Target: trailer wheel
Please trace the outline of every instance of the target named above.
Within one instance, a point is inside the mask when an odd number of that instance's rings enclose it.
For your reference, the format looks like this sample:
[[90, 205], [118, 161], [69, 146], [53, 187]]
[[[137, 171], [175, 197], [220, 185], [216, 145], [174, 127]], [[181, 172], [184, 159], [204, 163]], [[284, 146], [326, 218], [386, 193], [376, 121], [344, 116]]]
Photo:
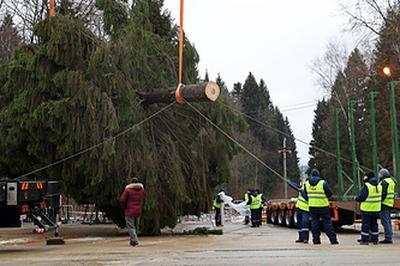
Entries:
[[267, 210], [267, 224], [271, 224], [272, 223], [271, 218], [273, 211], [269, 210]]
[[293, 211], [291, 211], [291, 212], [287, 210], [285, 213], [285, 220], [286, 226], [290, 227], [294, 227]]
[[298, 223], [297, 215], [297, 211], [296, 208], [293, 212], [293, 219], [294, 225], [292, 226], [296, 226]]
[[272, 224], [277, 225], [278, 223], [278, 216], [277, 218], [278, 214], [277, 211], [273, 211], [275, 210], [271, 211], [271, 222]]
[[285, 226], [286, 225], [285, 218], [285, 213], [286, 213], [285, 209], [279, 209], [278, 212], [278, 224], [282, 226]]

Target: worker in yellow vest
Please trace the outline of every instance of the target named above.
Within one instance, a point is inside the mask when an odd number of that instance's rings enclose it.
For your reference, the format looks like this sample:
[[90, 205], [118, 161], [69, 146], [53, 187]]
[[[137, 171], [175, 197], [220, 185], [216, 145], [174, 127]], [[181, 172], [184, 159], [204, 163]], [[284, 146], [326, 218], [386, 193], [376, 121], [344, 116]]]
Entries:
[[337, 237], [332, 224], [330, 211], [329, 204], [329, 198], [333, 195], [329, 187], [327, 182], [321, 178], [319, 171], [316, 169], [311, 170], [311, 178], [306, 182], [305, 187], [304, 199], [308, 202], [310, 215], [312, 219], [311, 227], [312, 231], [313, 239], [313, 244], [321, 244], [320, 235], [321, 235], [320, 224], [320, 220], [322, 219], [323, 228], [330, 241], [332, 245], [338, 244]]
[[224, 193], [224, 189], [222, 188], [218, 190], [220, 191], [219, 192], [214, 199], [213, 204], [213, 205], [215, 212], [215, 222], [216, 226], [220, 226], [222, 225], [221, 214], [221, 209], [223, 206], [223, 202], [224, 202], [222, 198], [221, 197], [221, 193]]
[[305, 198], [305, 184], [308, 180], [308, 177], [303, 184], [299, 189], [299, 193], [296, 204], [296, 209], [297, 223], [299, 238], [294, 242], [299, 243], [303, 243], [307, 244], [309, 240], [309, 209], [308, 202]]
[[384, 168], [379, 171], [379, 177], [381, 181], [380, 184], [382, 187], [382, 201], [380, 217], [382, 225], [384, 228], [385, 235], [385, 239], [378, 243], [385, 244], [393, 244], [392, 237], [393, 233], [392, 231], [391, 214], [394, 203], [396, 183], [395, 179], [391, 177], [390, 172]]
[[376, 176], [375, 178], [374, 173], [370, 172], [363, 177], [364, 185], [361, 191], [359, 196], [356, 197], [356, 201], [360, 202], [360, 208], [362, 220], [361, 240], [359, 240], [361, 245], [367, 245], [371, 242], [378, 245], [379, 232], [378, 223], [377, 221], [379, 217], [381, 209], [382, 187], [377, 181]]
[[[248, 201], [251, 194], [251, 189], [248, 189], [246, 193], [244, 195], [244, 200], [246, 203], [246, 205]], [[251, 216], [247, 215], [245, 217], [244, 225], [248, 225], [250, 222], [250, 217]]]
[[260, 205], [258, 217], [259, 217], [259, 222], [258, 226], [261, 226], [262, 224], [262, 215], [264, 208], [266, 205], [266, 199], [263, 193], [260, 193], [260, 192], [258, 189], [257, 192], [260, 196], [261, 200], [261, 204]]
[[253, 190], [251, 194], [247, 203], [248, 207], [249, 206], [251, 213], [251, 217], [252, 227], [259, 227], [261, 218], [259, 215], [259, 210], [261, 206], [262, 202], [262, 195], [257, 193], [259, 192], [257, 190]]

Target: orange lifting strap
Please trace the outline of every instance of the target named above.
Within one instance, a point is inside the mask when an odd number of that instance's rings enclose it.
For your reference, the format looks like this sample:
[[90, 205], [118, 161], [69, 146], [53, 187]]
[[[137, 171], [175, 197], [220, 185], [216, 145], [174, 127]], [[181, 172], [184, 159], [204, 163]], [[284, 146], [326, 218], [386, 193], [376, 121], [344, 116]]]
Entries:
[[54, 17], [55, 15], [55, 0], [50, 0], [50, 17]]
[[185, 101], [181, 95], [180, 89], [183, 87], [183, 55], [184, 35], [183, 25], [184, 17], [184, 0], [180, 0], [180, 23], [179, 44], [179, 84], [175, 92], [175, 98], [177, 102], [181, 104], [185, 103]]
[[177, 88], [175, 92], [175, 97], [177, 102], [181, 104], [184, 104], [185, 102], [184, 98], [181, 95], [181, 91], [180, 91], [181, 89], [184, 85], [181, 83], [180, 83]]

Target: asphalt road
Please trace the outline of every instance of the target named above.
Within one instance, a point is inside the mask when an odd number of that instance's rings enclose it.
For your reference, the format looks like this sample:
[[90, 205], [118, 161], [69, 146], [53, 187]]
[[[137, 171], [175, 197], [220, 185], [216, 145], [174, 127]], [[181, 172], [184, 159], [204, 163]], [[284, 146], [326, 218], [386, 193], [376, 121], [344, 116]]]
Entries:
[[395, 232], [395, 245], [361, 246], [355, 241], [359, 238], [359, 233], [353, 229], [342, 230], [338, 235], [340, 245], [331, 246], [326, 236], [322, 237], [323, 245], [301, 244], [293, 243], [297, 235], [297, 230], [268, 225], [257, 228], [252, 228], [237, 224], [229, 224], [224, 227], [224, 235], [196, 236], [175, 236], [141, 237], [139, 247], [129, 247], [126, 231], [118, 229], [111, 225], [95, 226], [68, 226], [63, 229], [63, 233], [66, 238], [66, 244], [62, 246], [45, 246], [45, 238], [50, 235], [33, 235], [30, 229], [8, 230], [0, 229], [0, 265], [166, 265], [315, 265], [400, 265], [400, 232]]

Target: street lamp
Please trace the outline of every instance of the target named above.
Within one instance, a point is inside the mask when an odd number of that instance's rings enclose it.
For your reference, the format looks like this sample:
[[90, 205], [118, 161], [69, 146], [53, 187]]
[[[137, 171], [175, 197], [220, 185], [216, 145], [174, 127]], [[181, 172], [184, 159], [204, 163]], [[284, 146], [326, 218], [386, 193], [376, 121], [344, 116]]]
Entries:
[[[392, 133], [393, 155], [393, 159], [394, 177], [397, 179], [400, 173], [400, 167], [399, 144], [398, 135], [397, 120], [396, 105], [395, 94], [395, 90], [399, 84], [399, 81], [393, 80], [393, 72], [390, 66], [385, 66], [382, 70], [385, 75], [389, 78], [388, 86], [390, 97], [390, 111], [391, 121]], [[400, 197], [400, 191], [398, 190], [398, 194]], [[400, 188], [400, 184], [398, 184], [398, 189]]]
[[390, 67], [386, 66], [382, 69], [384, 75], [388, 77], [389, 79], [392, 75], [392, 72]]

